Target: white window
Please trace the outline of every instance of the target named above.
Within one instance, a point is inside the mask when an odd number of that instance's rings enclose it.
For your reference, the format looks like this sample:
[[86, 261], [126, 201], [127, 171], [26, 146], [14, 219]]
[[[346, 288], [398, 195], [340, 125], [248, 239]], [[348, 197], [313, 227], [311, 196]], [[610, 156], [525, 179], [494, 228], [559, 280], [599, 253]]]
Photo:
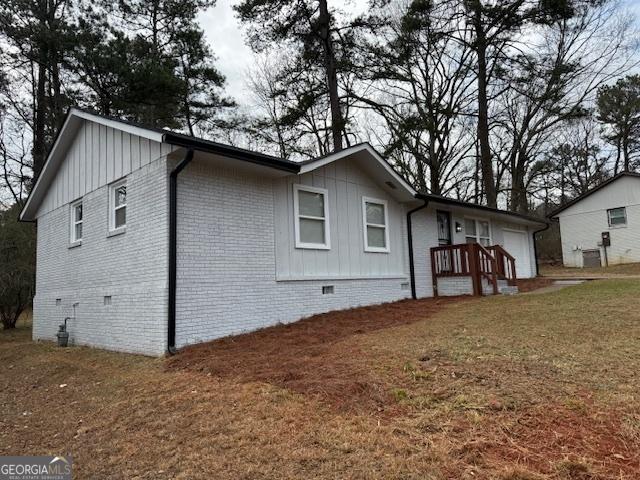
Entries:
[[110, 231], [121, 231], [126, 227], [127, 191], [126, 181], [123, 180], [111, 185], [110, 189], [109, 214], [109, 227]]
[[300, 185], [294, 185], [294, 204], [295, 226], [295, 234], [296, 248], [325, 249], [330, 249], [330, 239], [328, 205], [328, 191], [325, 189]]
[[610, 227], [621, 226], [626, 226], [627, 222], [626, 213], [626, 207], [616, 208], [607, 210], [608, 218], [608, 222]]
[[70, 240], [72, 244], [81, 242], [83, 235], [83, 205], [81, 200], [71, 204], [70, 220], [71, 218], [70, 227]]
[[475, 219], [465, 218], [465, 237], [467, 243], [479, 243], [484, 246], [490, 246], [491, 242], [490, 231], [490, 226], [488, 221]]
[[387, 202], [384, 200], [375, 199], [363, 196], [362, 201], [365, 251], [370, 252], [389, 252], [388, 223], [388, 215]]

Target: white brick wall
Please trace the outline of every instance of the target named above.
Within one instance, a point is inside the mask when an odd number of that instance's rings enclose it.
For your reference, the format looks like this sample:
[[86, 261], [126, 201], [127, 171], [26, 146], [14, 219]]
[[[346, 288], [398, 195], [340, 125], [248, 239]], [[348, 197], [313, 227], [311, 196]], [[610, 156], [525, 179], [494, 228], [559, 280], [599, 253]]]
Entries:
[[[440, 296], [448, 296], [473, 295], [473, 286], [471, 277], [442, 277], [438, 279], [438, 292]], [[482, 295], [493, 295], [493, 286], [484, 278], [481, 280], [482, 284]], [[499, 281], [498, 282], [499, 287], [506, 285], [506, 281]]]
[[471, 277], [442, 277], [437, 280], [438, 284], [438, 294], [441, 296], [473, 295], [473, 286]]
[[[176, 343], [178, 347], [281, 323], [291, 322], [317, 313], [363, 305], [387, 302], [409, 297], [410, 289], [401, 287], [409, 278], [380, 279], [276, 281], [274, 215], [274, 184], [272, 179], [219, 169], [194, 160], [180, 175], [178, 201], [178, 262]], [[322, 295], [322, 285], [334, 285], [335, 293]], [[406, 231], [402, 239], [406, 242]]]
[[[162, 158], [131, 173], [127, 178], [127, 231], [121, 235], [108, 237], [108, 187], [104, 186], [84, 196], [83, 242], [81, 246], [69, 248], [69, 204], [38, 217], [37, 271], [33, 339], [54, 339], [57, 328], [64, 318], [72, 314], [72, 303], [79, 302], [76, 320], [68, 323], [71, 344], [89, 345], [115, 350], [156, 355], [162, 355], [166, 348], [167, 286], [168, 204], [167, 161]], [[103, 298], [107, 295], [112, 296], [112, 304], [105, 307]], [[61, 306], [56, 306], [56, 299], [61, 299]]]

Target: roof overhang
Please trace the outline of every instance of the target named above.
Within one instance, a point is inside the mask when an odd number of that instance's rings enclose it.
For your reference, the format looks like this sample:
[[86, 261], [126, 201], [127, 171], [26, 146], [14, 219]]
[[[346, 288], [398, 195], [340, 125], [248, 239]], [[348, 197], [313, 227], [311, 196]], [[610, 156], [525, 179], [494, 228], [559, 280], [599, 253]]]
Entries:
[[78, 130], [84, 120], [89, 120], [105, 126], [117, 129], [158, 142], [162, 142], [163, 132], [145, 128], [99, 115], [75, 108], [71, 108], [67, 113], [39, 176], [20, 214], [20, 221], [34, 221], [37, 210], [45, 196], [48, 188], [55, 177], [65, 157], [66, 152], [74, 140]]
[[591, 189], [585, 193], [568, 202], [555, 210], [549, 214], [549, 219], [557, 219], [558, 214], [571, 207], [592, 194], [613, 183], [621, 178], [626, 177], [640, 178], [640, 173], [632, 172], [621, 172], [597, 186]]
[[374, 180], [388, 193], [394, 198], [399, 201], [408, 202], [414, 201], [417, 193], [415, 189], [400, 175], [391, 166], [369, 143], [362, 143], [323, 157], [307, 161], [300, 164], [300, 175], [311, 172], [319, 168], [339, 160], [348, 159], [368, 174]]
[[231, 146], [193, 137], [162, 129], [145, 127], [128, 121], [98, 114], [77, 108], [71, 108], [68, 112], [50, 150], [41, 172], [20, 214], [20, 221], [34, 221], [39, 207], [44, 198], [64, 159], [67, 151], [73, 141], [82, 122], [86, 120], [160, 143], [164, 143], [187, 149], [191, 149], [215, 155], [243, 161], [289, 173], [297, 173], [300, 168], [300, 164], [290, 161]]
[[505, 210], [475, 204], [437, 195], [425, 194], [418, 194], [417, 197], [428, 201], [430, 205], [454, 206], [464, 211], [468, 211], [470, 215], [473, 214], [483, 213], [492, 217], [502, 218], [507, 221], [518, 224], [537, 227], [544, 227], [548, 225], [547, 221], [543, 219]]

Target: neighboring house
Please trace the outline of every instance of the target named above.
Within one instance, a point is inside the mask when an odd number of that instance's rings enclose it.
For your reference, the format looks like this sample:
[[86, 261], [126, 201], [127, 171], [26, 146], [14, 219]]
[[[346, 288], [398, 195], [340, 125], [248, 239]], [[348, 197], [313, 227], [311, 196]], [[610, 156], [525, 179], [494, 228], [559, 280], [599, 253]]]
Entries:
[[562, 246], [563, 264], [568, 267], [588, 267], [640, 262], [640, 174], [627, 172], [623, 172], [606, 181], [553, 212], [550, 217], [559, 220]]
[[158, 129], [152, 129], [73, 108], [68, 114], [20, 218], [38, 223], [36, 290], [33, 327], [33, 339], [54, 339], [58, 325], [75, 310], [76, 314], [68, 323], [71, 343], [156, 355], [190, 344], [291, 321], [322, 312], [415, 297], [460, 294], [491, 294], [513, 281], [512, 264], [500, 245], [514, 256], [518, 277], [533, 277], [536, 273], [533, 233], [546, 225], [541, 220], [431, 195], [420, 195], [367, 144], [360, 144], [319, 159], [298, 163]]

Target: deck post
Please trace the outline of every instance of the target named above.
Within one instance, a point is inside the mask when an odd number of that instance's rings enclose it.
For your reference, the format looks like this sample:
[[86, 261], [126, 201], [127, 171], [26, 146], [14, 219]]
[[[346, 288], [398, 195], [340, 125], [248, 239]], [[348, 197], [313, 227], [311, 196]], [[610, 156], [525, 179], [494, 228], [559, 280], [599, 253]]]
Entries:
[[480, 296], [482, 293], [482, 287], [480, 279], [479, 267], [479, 257], [478, 250], [475, 243], [469, 243], [467, 247], [469, 254], [469, 270], [472, 281], [473, 291], [473, 296]]
[[433, 295], [434, 297], [438, 297], [437, 277], [437, 270], [435, 253], [433, 249], [431, 249], [430, 252], [431, 263], [432, 283]]

